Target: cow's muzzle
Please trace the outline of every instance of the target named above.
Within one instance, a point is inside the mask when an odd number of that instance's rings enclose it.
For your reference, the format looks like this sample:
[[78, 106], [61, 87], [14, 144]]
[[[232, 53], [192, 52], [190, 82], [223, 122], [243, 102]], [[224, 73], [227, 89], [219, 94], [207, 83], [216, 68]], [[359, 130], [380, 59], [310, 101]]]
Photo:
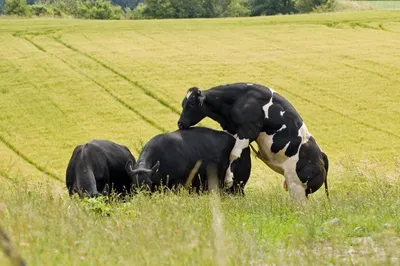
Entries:
[[181, 122], [179, 120], [177, 124], [179, 129], [184, 129], [184, 124]]

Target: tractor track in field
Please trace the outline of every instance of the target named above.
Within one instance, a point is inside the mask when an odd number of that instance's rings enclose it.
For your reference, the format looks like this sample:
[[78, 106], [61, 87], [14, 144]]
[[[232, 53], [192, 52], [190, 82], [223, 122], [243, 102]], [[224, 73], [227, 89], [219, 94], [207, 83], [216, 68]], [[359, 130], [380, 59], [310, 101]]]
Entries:
[[0, 171], [0, 176], [2, 177], [9, 182], [12, 182], [10, 183], [14, 182], [14, 179], [13, 179], [8, 175], [9, 174], [3, 171]]
[[59, 37], [51, 36], [52, 39], [69, 49], [86, 57], [90, 59], [118, 76], [123, 79], [127, 81], [135, 87], [140, 89], [147, 95], [152, 98], [165, 107], [174, 113], [180, 116], [180, 112], [174, 107], [168, 103], [164, 100], [160, 98], [153, 93], [151, 91], [140, 84], [138, 82], [131, 79], [129, 77], [110, 66], [98, 59], [88, 54], [69, 44], [64, 41]]
[[[62, 178], [61, 178], [54, 173], [48, 170], [44, 167], [40, 165], [30, 158], [17, 148], [9, 141], [0, 134], [0, 141], [7, 147], [23, 160], [34, 167], [39, 171], [44, 174], [58, 181], [58, 182], [62, 182]], [[125, 107], [132, 111], [136, 113], [136, 110], [111, 92], [103, 85], [97, 82], [93, 79], [82, 73], [80, 73], [90, 80], [103, 89], [112, 97]], [[23, 39], [31, 44], [39, 50], [44, 53], [49, 54], [46, 49], [41, 46], [37, 44], [32, 40], [25, 36], [16, 36]], [[137, 115], [154, 127], [166, 133], [165, 129], [155, 124], [155, 123], [138, 112]], [[51, 104], [63, 114], [65, 115], [65, 112], [54, 102], [48, 97], [47, 97]], [[71, 68], [73, 69], [73, 66], [70, 65], [63, 60], [55, 56], [59, 60], [65, 63]], [[10, 181], [14, 181], [9, 177], [4, 174], [4, 173], [0, 173], [3, 176]], [[28, 82], [34, 87], [38, 89], [32, 82]], [[53, 53], [49, 55], [54, 56]]]
[[160, 126], [155, 122], [150, 119], [135, 108], [123, 100], [118, 96], [112, 92], [109, 88], [103, 84], [99, 82], [82, 72], [71, 64], [69, 63], [65, 60], [53, 54], [50, 54], [62, 62], [74, 71], [88, 79], [99, 87], [121, 105], [134, 113], [144, 121], [156, 129], [164, 133], [168, 131], [164, 128]]
[[47, 175], [60, 182], [62, 182], [62, 179], [55, 174], [49, 171], [45, 168], [41, 166], [34, 162], [34, 161], [24, 154], [14, 146], [2, 136], [0, 134], [0, 141], [16, 154], [25, 161], [34, 167], [41, 172]]
[[[22, 38], [30, 43], [38, 49], [43, 52], [57, 59], [62, 62], [75, 72], [90, 80], [92, 82], [101, 88], [110, 96], [116, 101], [126, 108], [134, 113], [151, 126], [164, 133], [168, 131], [164, 128], [158, 125], [135, 108], [133, 107], [116, 95], [108, 88], [104, 85], [87, 75], [65, 60], [49, 52], [44, 48], [32, 40], [25, 36], [24, 37], [20, 37]], [[59, 108], [57, 104], [56, 104], [48, 97], [52, 104], [59, 109], [65, 116], [65, 112]]]

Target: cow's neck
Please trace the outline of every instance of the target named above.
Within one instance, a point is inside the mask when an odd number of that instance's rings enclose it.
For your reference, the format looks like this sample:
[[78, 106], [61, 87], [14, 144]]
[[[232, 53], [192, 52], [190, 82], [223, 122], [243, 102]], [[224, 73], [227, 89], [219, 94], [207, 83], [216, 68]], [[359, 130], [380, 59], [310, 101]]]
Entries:
[[205, 112], [207, 116], [221, 124], [224, 129], [231, 128], [230, 121], [229, 116], [230, 118], [230, 113], [233, 105], [238, 98], [238, 93], [237, 95], [234, 91], [213, 89], [211, 90], [204, 91], [206, 98], [204, 105], [205, 109]]

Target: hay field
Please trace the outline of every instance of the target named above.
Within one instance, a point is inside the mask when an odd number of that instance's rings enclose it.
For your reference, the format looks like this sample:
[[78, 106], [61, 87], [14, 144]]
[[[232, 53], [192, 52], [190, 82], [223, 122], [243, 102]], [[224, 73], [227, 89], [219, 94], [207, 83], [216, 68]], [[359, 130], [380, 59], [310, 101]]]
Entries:
[[[0, 196], [0, 221], [29, 265], [223, 265], [375, 264], [400, 265], [400, 183], [399, 179], [400, 123], [400, 88], [400, 11], [369, 11], [342, 13], [231, 19], [127, 21], [95, 21], [40, 19], [0, 19], [0, 178], [2, 185]], [[74, 147], [95, 138], [103, 138], [127, 145], [136, 157], [139, 147], [156, 134], [175, 130], [180, 110], [180, 103], [187, 89], [192, 86], [203, 88], [240, 81], [264, 84], [273, 88], [292, 103], [303, 117], [310, 131], [327, 154], [331, 163], [329, 178], [332, 200], [328, 204], [321, 190], [314, 194], [305, 209], [294, 208], [281, 186], [282, 178], [255, 158], [245, 198], [177, 195], [162, 195], [152, 198], [142, 194], [126, 203], [80, 202], [68, 198], [64, 183], [66, 167]], [[214, 122], [207, 120], [202, 125], [218, 128]]]

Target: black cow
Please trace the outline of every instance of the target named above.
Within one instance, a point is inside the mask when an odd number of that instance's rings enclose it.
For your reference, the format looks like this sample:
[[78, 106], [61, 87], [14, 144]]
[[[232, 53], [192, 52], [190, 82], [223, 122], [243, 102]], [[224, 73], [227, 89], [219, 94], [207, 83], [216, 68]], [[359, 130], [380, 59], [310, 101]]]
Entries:
[[[236, 83], [216, 87], [203, 91], [196, 87], [190, 88], [182, 102], [183, 111], [178, 122], [178, 128], [185, 129], [200, 122], [203, 118], [208, 117], [218, 122], [222, 128], [235, 136], [236, 142], [230, 154], [230, 160], [233, 161], [241, 156], [242, 150], [248, 147], [251, 142], [256, 141], [259, 148], [258, 156], [271, 168], [285, 177], [285, 185], [289, 190], [290, 194], [297, 199], [301, 199], [316, 191], [325, 183], [325, 189], [328, 196], [327, 176], [328, 168], [328, 158], [321, 150], [307, 128], [302, 119], [293, 106], [285, 99], [273, 90], [258, 84]], [[225, 179], [225, 185], [229, 187], [233, 182], [233, 176], [227, 172]]]
[[187, 130], [178, 130], [170, 133], [162, 134], [155, 136], [144, 146], [137, 162], [131, 170], [131, 173], [134, 177], [134, 184], [141, 185], [139, 184], [153, 182], [152, 191], [156, 190], [161, 185], [171, 188], [175, 188], [185, 185], [191, 171], [194, 167], [197, 161], [201, 161], [201, 165], [191, 185], [196, 191], [207, 190], [208, 185], [207, 181], [208, 167], [215, 167], [220, 184], [223, 185], [224, 176], [228, 168], [233, 171], [236, 177], [231, 188], [227, 191], [234, 193], [243, 193], [243, 189], [249, 178], [251, 167], [250, 151], [249, 148], [243, 150], [240, 160], [236, 161], [230, 166], [229, 155], [235, 143], [235, 138], [226, 132], [218, 131], [209, 128], [199, 127], [193, 127]]
[[86, 194], [90, 197], [98, 196], [103, 194], [107, 194], [113, 190], [117, 193], [124, 194], [130, 192], [131, 184], [131, 178], [127, 171], [128, 162], [136, 163], [135, 159], [127, 147], [107, 140], [92, 140], [86, 144], [77, 146], [74, 150], [66, 171], [66, 185], [70, 195], [77, 193], [82, 197]]

